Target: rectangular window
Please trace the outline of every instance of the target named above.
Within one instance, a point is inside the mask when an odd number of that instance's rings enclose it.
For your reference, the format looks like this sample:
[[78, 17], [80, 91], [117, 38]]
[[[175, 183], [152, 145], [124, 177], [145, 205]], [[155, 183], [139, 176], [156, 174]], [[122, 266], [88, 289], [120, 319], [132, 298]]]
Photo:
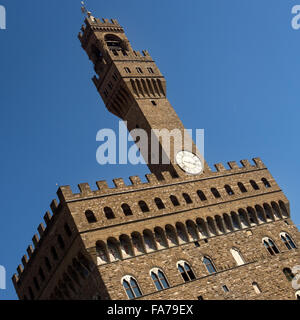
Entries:
[[229, 290], [227, 286], [225, 285], [223, 285], [222, 288], [225, 293], [229, 292]]

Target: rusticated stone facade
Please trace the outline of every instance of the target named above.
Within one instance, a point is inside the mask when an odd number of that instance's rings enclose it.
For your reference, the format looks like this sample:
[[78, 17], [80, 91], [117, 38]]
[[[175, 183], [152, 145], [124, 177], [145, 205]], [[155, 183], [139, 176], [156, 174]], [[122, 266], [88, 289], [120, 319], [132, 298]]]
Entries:
[[[38, 234], [33, 237], [34, 248], [29, 246], [18, 268], [18, 274], [13, 276], [13, 282], [20, 299], [169, 299], [296, 299], [297, 295], [292, 285], [292, 268], [300, 264], [299, 253], [300, 234], [290, 218], [289, 202], [261, 160], [255, 157], [252, 163], [243, 159], [240, 166], [235, 162], [228, 162], [229, 169], [218, 163], [213, 171], [205, 162], [204, 172], [198, 175], [187, 175], [171, 160], [170, 165], [149, 165], [152, 174], [146, 175], [147, 182], [142, 182], [139, 177], [130, 177], [131, 185], [126, 185], [122, 179], [114, 179], [115, 188], [109, 188], [105, 181], [97, 181], [97, 190], [92, 190], [88, 184], [79, 184], [79, 193], [73, 193], [69, 186], [59, 187], [57, 194], [59, 202], [51, 202], [52, 216], [48, 211], [44, 217], [46, 226], [39, 224]], [[184, 128], [166, 97], [166, 82], [147, 51], [142, 55], [132, 50], [122, 28], [116, 20], [102, 22], [89, 15], [79, 37], [82, 45], [95, 65], [97, 75], [93, 80], [109, 111], [128, 121], [128, 129], [143, 128], [148, 131], [154, 128]]]

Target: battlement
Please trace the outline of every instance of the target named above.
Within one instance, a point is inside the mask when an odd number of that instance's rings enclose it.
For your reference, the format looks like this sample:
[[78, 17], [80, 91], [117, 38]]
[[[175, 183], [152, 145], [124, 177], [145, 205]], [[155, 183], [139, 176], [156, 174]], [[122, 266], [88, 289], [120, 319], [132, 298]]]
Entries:
[[31, 243], [27, 248], [27, 254], [24, 254], [22, 258], [21, 257], [22, 265], [17, 266], [17, 270], [18, 274], [14, 274], [12, 278], [14, 284], [17, 285], [18, 282], [24, 272], [27, 268], [31, 261], [31, 260], [40, 246], [43, 239], [50, 230], [56, 215], [57, 214], [59, 210], [59, 206], [60, 206], [55, 199], [50, 203], [50, 208], [52, 212], [52, 215], [48, 210], [45, 214], [44, 217], [44, 221], [46, 225], [46, 228], [43, 223], [40, 223], [37, 228], [38, 234], [34, 234], [33, 238], [32, 239], [33, 247]]
[[216, 171], [209, 171], [199, 175], [173, 178], [168, 171], [162, 172], [163, 180], [158, 180], [154, 174], [147, 174], [145, 175], [147, 182], [142, 182], [142, 179], [138, 176], [130, 176], [129, 179], [132, 185], [128, 185], [122, 178], [113, 179], [114, 188], [110, 188], [107, 181], [97, 181], [96, 184], [98, 190], [93, 191], [88, 183], [78, 183], [79, 193], [73, 193], [70, 186], [60, 186], [57, 193], [60, 203], [55, 200], [51, 202], [50, 207], [52, 214], [48, 211], [44, 214], [44, 221], [46, 226], [42, 223], [39, 224], [37, 228], [38, 234], [34, 234], [32, 241], [33, 246], [30, 244], [27, 249], [27, 253], [21, 259], [22, 263], [17, 268], [18, 274], [14, 274], [12, 278], [15, 285], [17, 285], [22, 275], [29, 265], [32, 259], [41, 245], [44, 238], [50, 230], [54, 220], [59, 211], [61, 206], [65, 203], [99, 196], [103, 196], [142, 189], [153, 188], [156, 186], [166, 186], [174, 183], [175, 184], [179, 182], [190, 182], [210, 178], [215, 178], [233, 174], [249, 172], [266, 168], [260, 158], [253, 158], [253, 165], [247, 160], [240, 160], [241, 166], [238, 165], [234, 160], [227, 163], [229, 167], [227, 170], [222, 163], [214, 164]]
[[73, 193], [70, 186], [62, 186], [58, 189], [57, 194], [60, 201], [63, 202], [74, 201], [90, 197], [103, 196], [101, 195], [112, 194], [129, 191], [137, 189], [150, 188], [160, 185], [176, 183], [182, 180], [185, 181], [189, 181], [205, 179], [209, 177], [215, 177], [239, 173], [243, 173], [249, 171], [266, 168], [260, 158], [253, 158], [254, 165], [247, 160], [241, 160], [240, 162], [242, 166], [240, 166], [234, 161], [227, 162], [229, 169], [226, 169], [222, 163], [215, 164], [216, 172], [211, 171], [203, 174], [192, 176], [188, 176], [176, 178], [172, 177], [168, 171], [162, 173], [164, 180], [158, 180], [154, 174], [149, 174], [145, 175], [147, 182], [142, 182], [141, 178], [137, 176], [128, 177], [132, 184], [128, 186], [122, 178], [114, 179], [112, 180], [115, 187], [113, 188], [108, 187], [107, 181], [97, 181], [96, 184], [98, 190], [92, 190], [91, 186], [85, 182], [78, 185], [80, 192], [78, 193]]

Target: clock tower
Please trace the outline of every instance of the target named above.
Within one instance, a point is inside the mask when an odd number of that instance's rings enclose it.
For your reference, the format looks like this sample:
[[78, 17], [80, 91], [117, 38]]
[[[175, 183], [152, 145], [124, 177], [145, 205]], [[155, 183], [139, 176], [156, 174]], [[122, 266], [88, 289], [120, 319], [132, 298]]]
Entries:
[[[103, 22], [93, 17], [89, 11], [86, 18], [86, 26], [83, 26], [79, 38], [84, 49], [94, 65], [95, 74], [93, 81], [108, 110], [126, 122], [127, 127], [134, 139], [150, 170], [160, 179], [162, 171], [169, 171], [173, 177], [189, 174], [199, 174], [210, 170], [202, 155], [193, 141], [167, 98], [167, 90], [166, 81], [155, 62], [146, 50], [141, 53], [132, 49], [123, 29], [116, 20], [103, 19]], [[143, 140], [140, 133], [142, 128], [147, 135], [147, 140]]]

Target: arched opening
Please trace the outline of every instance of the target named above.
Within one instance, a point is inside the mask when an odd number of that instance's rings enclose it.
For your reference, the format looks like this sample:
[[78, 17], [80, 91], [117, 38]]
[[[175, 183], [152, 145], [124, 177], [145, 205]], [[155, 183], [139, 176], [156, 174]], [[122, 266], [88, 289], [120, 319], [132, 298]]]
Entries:
[[257, 184], [254, 180], [250, 180], [250, 183], [253, 189], [255, 190], [259, 190], [259, 186]]
[[243, 193], [247, 192], [247, 190], [243, 183], [239, 182], [238, 181], [238, 186], [241, 192]]
[[178, 240], [177, 235], [175, 229], [172, 225], [167, 225], [165, 226], [166, 236], [168, 240], [170, 248], [171, 246], [175, 246], [178, 245]]
[[165, 206], [163, 202], [160, 198], [155, 198], [155, 200], [154, 200], [158, 209], [160, 210], [165, 209]]
[[271, 221], [275, 220], [273, 212], [269, 204], [264, 203], [263, 205], [263, 209], [264, 208], [267, 221]]
[[283, 272], [289, 282], [291, 282], [294, 278], [295, 276], [290, 268], [285, 268], [284, 267]]
[[188, 238], [185, 228], [183, 224], [179, 222], [177, 222], [176, 225], [176, 229], [179, 241], [179, 243], [181, 243], [188, 242]]
[[271, 255], [279, 254], [279, 251], [276, 245], [272, 239], [265, 237], [267, 238], [263, 238], [263, 243], [265, 247], [270, 254]]
[[240, 221], [239, 220], [238, 216], [235, 212], [231, 212], [230, 215], [231, 215], [231, 219], [233, 224], [234, 229], [237, 229], [235, 230], [241, 229]]
[[290, 250], [295, 249], [297, 248], [294, 242], [290, 236], [285, 232], [281, 232], [280, 235], [281, 239], [289, 251]]
[[131, 235], [132, 242], [133, 246], [135, 249], [135, 254], [137, 255], [144, 254], [146, 252], [145, 249], [143, 242], [143, 239], [140, 233], [136, 232], [133, 232]]
[[234, 193], [232, 189], [229, 185], [225, 185], [224, 187], [228, 195], [234, 195]]
[[106, 244], [102, 241], [97, 241], [96, 244], [97, 262], [98, 265], [103, 264], [109, 262], [109, 259]]
[[134, 299], [138, 297], [142, 296], [142, 295], [141, 291], [137, 282], [133, 277], [129, 276], [126, 276], [122, 278], [121, 282], [126, 293], [128, 298], [130, 299]]
[[172, 195], [170, 197], [171, 203], [172, 201], [173, 206], [179, 206], [180, 204], [176, 196]]
[[271, 186], [267, 179], [266, 178], [262, 178], [261, 180], [266, 188], [270, 188]]
[[204, 257], [203, 259], [203, 263], [205, 266], [209, 274], [211, 274], [216, 273], [216, 269], [211, 259], [207, 257]]
[[266, 219], [264, 211], [262, 207], [258, 205], [256, 205], [255, 208], [259, 222], [262, 223], [266, 222]]
[[200, 240], [199, 239], [199, 235], [198, 233], [196, 224], [193, 221], [189, 220], [187, 221], [186, 222], [186, 226], [188, 233], [193, 240], [194, 241]]
[[225, 225], [225, 226], [228, 231], [233, 231], [234, 229], [232, 221], [230, 217], [227, 213], [225, 213], [223, 214], [223, 218]]
[[145, 201], [139, 201], [139, 203], [138, 203], [140, 207], [141, 211], [145, 213], [150, 211], [148, 206]]
[[238, 212], [239, 217], [242, 228], [246, 228], [250, 226], [250, 222], [248, 220], [248, 216], [244, 209], [239, 209]]
[[271, 205], [275, 216], [275, 218], [279, 219], [283, 219], [282, 218], [281, 214], [280, 209], [277, 203], [273, 201], [272, 203], [271, 201]]
[[132, 211], [129, 205], [125, 203], [121, 205], [121, 207], [125, 216], [129, 216], [133, 215]]
[[199, 190], [198, 189], [197, 194], [201, 201], [203, 201], [207, 200], [207, 199], [204, 193], [202, 192], [204, 191]]
[[215, 218], [217, 228], [219, 232], [220, 233], [224, 233], [226, 232], [225, 229], [224, 225], [223, 220], [219, 215], [216, 215]]
[[216, 236], [218, 233], [216, 229], [216, 227], [214, 221], [211, 217], [207, 217], [206, 222], [207, 220], [207, 223], [208, 229], [211, 235]]
[[251, 207], [247, 207], [247, 211], [250, 223], [252, 225], [258, 224], [260, 222], [258, 222], [255, 210]]
[[162, 270], [161, 270], [157, 268], [153, 268], [150, 272], [151, 277], [154, 283], [156, 288], [158, 291], [169, 288], [169, 285], [167, 280]]
[[123, 257], [125, 258], [129, 257], [133, 257], [134, 255], [132, 246], [131, 241], [128, 235], [127, 235], [124, 234], [119, 237], [120, 242], [120, 246], [122, 253]]
[[114, 238], [109, 238], [107, 241], [107, 246], [110, 259], [111, 262], [119, 260], [121, 260], [122, 256], [121, 257], [120, 245], [116, 239]]
[[105, 41], [109, 49], [109, 50], [113, 51], [114, 50], [118, 51], [122, 50], [122, 42], [120, 38], [112, 34], [109, 34], [105, 35]]
[[190, 266], [186, 261], [180, 261], [178, 262], [177, 263], [177, 267], [184, 281], [187, 282], [191, 281], [196, 279], [196, 278], [193, 271]]
[[239, 251], [240, 250], [235, 249], [237, 248], [234, 248], [230, 249], [230, 251], [235, 261], [238, 266], [245, 264], [245, 263], [244, 259]]
[[151, 252], [157, 250], [152, 231], [147, 229], [143, 231], [143, 234], [145, 246], [147, 252]]
[[184, 199], [187, 204], [189, 204], [193, 203], [192, 199], [190, 197], [187, 193], [184, 193], [182, 194]]
[[94, 214], [91, 210], [86, 210], [85, 213], [86, 218], [88, 222], [89, 223], [93, 223], [97, 222], [97, 220]]
[[167, 248], [168, 246], [167, 240], [163, 229], [159, 227], [155, 227], [154, 230], [155, 239], [158, 245], [157, 244], [158, 249], [163, 248]]
[[282, 202], [280, 199], [279, 204], [281, 211], [282, 215], [284, 218], [288, 218], [289, 216], [288, 211], [286, 207], [286, 206], [283, 201]]
[[211, 188], [211, 191], [215, 198], [221, 198], [221, 196], [219, 192], [216, 188]]
[[107, 219], [114, 219], [115, 217], [115, 216], [112, 209], [110, 207], [106, 207], [102, 210], [104, 210], [105, 215]]
[[199, 233], [200, 233], [200, 238], [207, 238], [209, 236], [206, 222], [201, 218], [197, 218], [196, 221]]

